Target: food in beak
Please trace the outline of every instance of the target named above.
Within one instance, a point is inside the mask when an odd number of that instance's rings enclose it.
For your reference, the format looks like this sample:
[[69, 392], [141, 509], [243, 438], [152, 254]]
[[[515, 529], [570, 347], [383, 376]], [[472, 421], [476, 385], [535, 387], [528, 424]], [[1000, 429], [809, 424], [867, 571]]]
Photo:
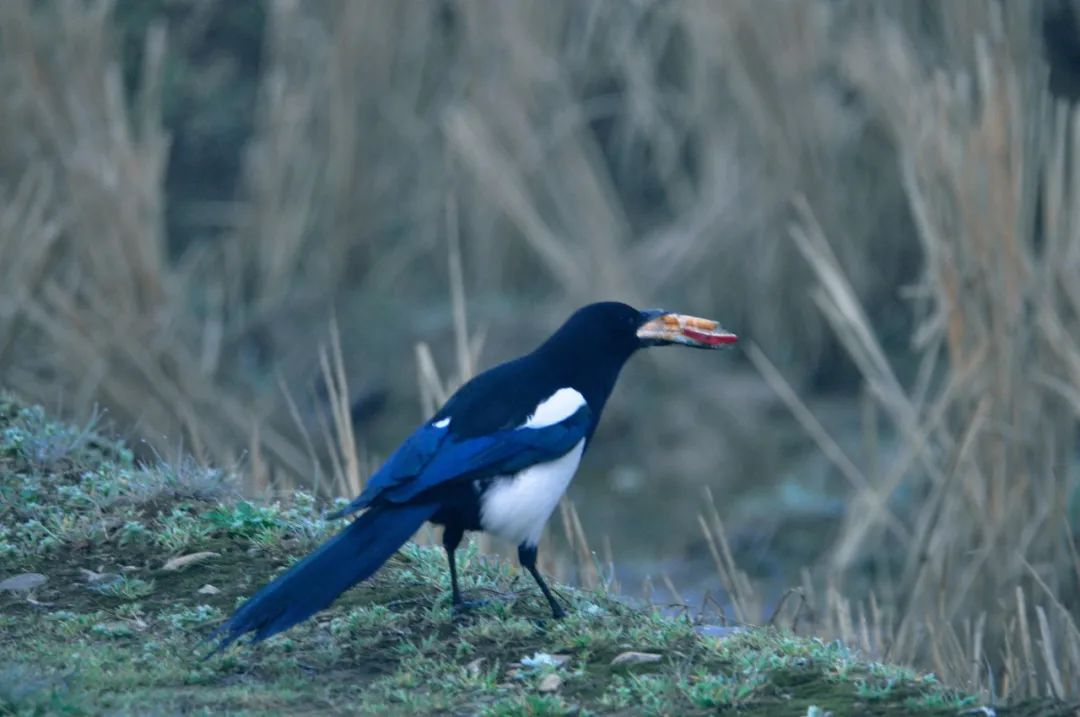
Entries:
[[719, 348], [736, 343], [738, 339], [736, 335], [721, 328], [718, 322], [708, 319], [673, 313], [666, 313], [642, 325], [637, 332], [638, 337], [645, 340], [676, 343], [698, 348]]

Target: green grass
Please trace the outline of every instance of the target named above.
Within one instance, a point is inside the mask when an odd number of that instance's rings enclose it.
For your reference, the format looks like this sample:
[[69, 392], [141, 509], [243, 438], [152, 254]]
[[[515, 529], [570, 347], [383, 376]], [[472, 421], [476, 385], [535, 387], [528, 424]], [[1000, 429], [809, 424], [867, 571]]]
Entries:
[[[722, 639], [701, 636], [693, 622], [626, 605], [608, 595], [558, 588], [572, 606], [569, 618], [553, 623], [531, 582], [510, 565], [464, 550], [460, 558], [467, 593], [490, 601], [475, 613], [455, 619], [448, 606], [445, 558], [440, 550], [407, 544], [374, 579], [347, 592], [329, 611], [254, 648], [243, 645], [203, 662], [207, 644], [199, 642], [244, 598], [339, 527], [324, 520], [311, 497], [299, 493], [290, 505], [260, 505], [238, 499], [224, 474], [192, 465], [139, 467], [123, 444], [45, 419], [41, 411], [0, 396], [0, 580], [24, 572], [43, 573], [49, 581], [30, 593], [0, 592], [0, 714], [219, 714], [305, 713], [543, 715], [584, 714], [712, 714], [720, 711], [743, 715], [952, 714], [978, 706], [976, 698], [939, 684], [933, 676], [868, 660], [842, 646], [765, 629], [745, 631]], [[997, 714], [1069, 714], [1064, 704], [1019, 705]], [[628, 650], [660, 655], [657, 661], [613, 667], [612, 659]], [[178, 570], [163, 569], [168, 559], [203, 551], [213, 553]]]

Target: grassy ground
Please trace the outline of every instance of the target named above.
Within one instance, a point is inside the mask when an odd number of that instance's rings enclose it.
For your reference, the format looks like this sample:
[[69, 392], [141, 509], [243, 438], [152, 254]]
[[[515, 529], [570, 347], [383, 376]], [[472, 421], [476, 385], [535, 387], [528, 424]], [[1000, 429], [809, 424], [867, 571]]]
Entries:
[[[41, 413], [0, 395], [0, 582], [0, 652], [0, 714], [400, 713], [516, 715], [579, 714], [698, 714], [728, 711], [746, 715], [955, 714], [980, 706], [975, 698], [939, 684], [934, 677], [864, 659], [843, 646], [761, 629], [722, 636], [693, 622], [627, 606], [607, 595], [559, 588], [572, 607], [570, 618], [553, 624], [531, 583], [510, 566], [464, 551], [462, 566], [468, 592], [490, 602], [472, 615], [455, 618], [447, 607], [445, 558], [438, 549], [407, 545], [373, 580], [353, 590], [317, 618], [255, 648], [241, 646], [203, 662], [203, 638], [241, 599], [337, 528], [321, 519], [312, 499], [299, 494], [291, 506], [252, 504], [233, 495], [225, 475], [190, 464], [139, 467], [125, 447], [93, 432], [52, 422]], [[1066, 705], [1042, 702], [998, 710], [998, 714], [1070, 714]]]

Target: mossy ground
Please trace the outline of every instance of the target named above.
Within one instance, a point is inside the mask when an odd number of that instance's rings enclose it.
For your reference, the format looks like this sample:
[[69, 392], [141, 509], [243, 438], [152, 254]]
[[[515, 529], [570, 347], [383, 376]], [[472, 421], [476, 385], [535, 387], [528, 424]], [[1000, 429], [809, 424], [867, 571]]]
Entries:
[[[191, 464], [139, 467], [125, 448], [94, 433], [49, 421], [41, 412], [0, 396], [0, 580], [22, 573], [41, 573], [49, 581], [29, 592], [0, 591], [0, 714], [331, 714], [336, 713], [538, 715], [581, 714], [674, 714], [811, 715], [957, 714], [979, 706], [977, 699], [941, 685], [932, 676], [863, 659], [844, 647], [763, 629], [718, 638], [704, 636], [693, 622], [626, 605], [607, 595], [559, 588], [572, 607], [569, 618], [553, 623], [531, 582], [511, 566], [464, 550], [460, 559], [467, 592], [489, 602], [468, 616], [453, 616], [446, 597], [447, 573], [442, 551], [409, 544], [372, 580], [350, 591], [317, 618], [253, 648], [244, 644], [204, 661], [206, 635], [247, 595], [339, 527], [321, 519], [312, 499], [301, 494], [290, 506], [253, 504], [236, 498], [223, 475]], [[1066, 705], [1042, 702], [998, 710], [997, 714], [1072, 714]], [[659, 661], [612, 667], [612, 659], [627, 650], [656, 654]], [[213, 553], [176, 571], [163, 569], [168, 559], [200, 552]]]

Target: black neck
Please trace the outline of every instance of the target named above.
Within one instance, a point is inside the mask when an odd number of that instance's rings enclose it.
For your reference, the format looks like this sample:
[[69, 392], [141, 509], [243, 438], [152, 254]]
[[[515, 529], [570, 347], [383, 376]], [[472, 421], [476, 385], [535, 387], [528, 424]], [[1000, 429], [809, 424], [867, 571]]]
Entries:
[[634, 350], [599, 350], [594, 346], [563, 342], [556, 343], [548, 342], [537, 349], [536, 355], [543, 358], [545, 365], [555, 367], [557, 383], [574, 388], [583, 395], [597, 422], [622, 368]]

